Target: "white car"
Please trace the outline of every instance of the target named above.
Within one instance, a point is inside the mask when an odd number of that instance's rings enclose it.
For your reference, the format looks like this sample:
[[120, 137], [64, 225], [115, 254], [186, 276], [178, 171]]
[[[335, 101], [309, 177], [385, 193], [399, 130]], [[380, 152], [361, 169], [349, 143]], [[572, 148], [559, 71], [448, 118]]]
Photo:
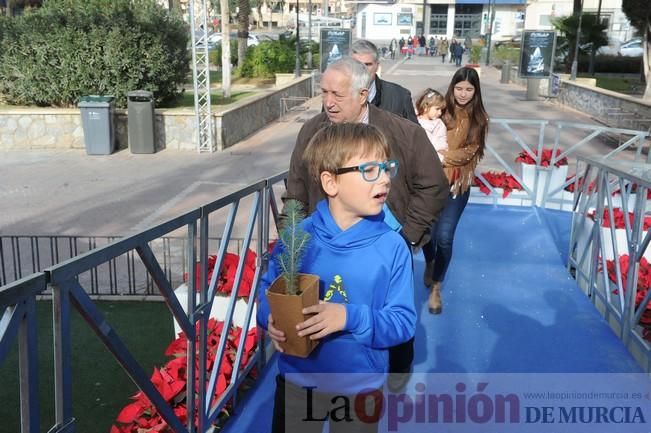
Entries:
[[[209, 47], [219, 45], [222, 39], [222, 33], [214, 33], [208, 37], [208, 41]], [[254, 46], [258, 45], [260, 41], [256, 35], [249, 33], [247, 42], [247, 46]], [[237, 40], [237, 33], [233, 31], [230, 35], [230, 40]]]
[[619, 47], [618, 54], [622, 56], [633, 57], [641, 57], [643, 54], [643, 46], [641, 38], [635, 38], [624, 43]]

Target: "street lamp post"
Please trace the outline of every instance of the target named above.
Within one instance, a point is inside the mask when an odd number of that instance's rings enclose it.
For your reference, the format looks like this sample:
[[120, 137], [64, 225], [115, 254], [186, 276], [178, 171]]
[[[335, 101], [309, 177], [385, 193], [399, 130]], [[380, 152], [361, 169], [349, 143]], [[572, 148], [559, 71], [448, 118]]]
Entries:
[[579, 46], [580, 42], [582, 21], [583, 9], [583, 0], [581, 0], [581, 9], [579, 12], [579, 18], [577, 30], [575, 48], [573, 61], [571, 66], [571, 70], [570, 81], [576, 81], [578, 69], [578, 64]]
[[489, 29], [487, 37], [487, 47], [486, 66], [490, 66], [490, 56], [491, 52], [492, 36], [495, 17], [495, 4], [494, 0], [493, 1], [489, 0]]
[[299, 32], [300, 27], [299, 12], [299, 0], [296, 0], [296, 52], [295, 73], [295, 77], [300, 77], [301, 73], [300, 71], [301, 67], [300, 54], [300, 39], [299, 35], [300, 31]]
[[312, 64], [312, 25], [311, 21], [312, 5], [312, 1], [308, 0], [308, 45], [309, 49], [307, 55], [308, 69], [312, 69], [313, 65]]

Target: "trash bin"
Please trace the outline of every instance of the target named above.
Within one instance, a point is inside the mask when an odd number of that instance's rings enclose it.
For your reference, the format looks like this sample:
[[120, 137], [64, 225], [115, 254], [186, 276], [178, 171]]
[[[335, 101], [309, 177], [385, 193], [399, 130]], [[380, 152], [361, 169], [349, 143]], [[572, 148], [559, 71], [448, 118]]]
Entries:
[[155, 143], [154, 124], [155, 119], [154, 114], [153, 93], [148, 91], [139, 90], [137, 91], [128, 92], [127, 96], [128, 102], [128, 142], [131, 153], [139, 154], [156, 153]]
[[109, 155], [115, 150], [115, 135], [113, 118], [114, 100], [114, 96], [102, 96], [92, 95], [81, 97], [78, 106], [81, 112], [82, 126], [86, 151], [90, 155]]
[[502, 66], [501, 77], [500, 82], [506, 84], [508, 84], [510, 81], [511, 67], [512, 69], [511, 63], [512, 62], [507, 60]]

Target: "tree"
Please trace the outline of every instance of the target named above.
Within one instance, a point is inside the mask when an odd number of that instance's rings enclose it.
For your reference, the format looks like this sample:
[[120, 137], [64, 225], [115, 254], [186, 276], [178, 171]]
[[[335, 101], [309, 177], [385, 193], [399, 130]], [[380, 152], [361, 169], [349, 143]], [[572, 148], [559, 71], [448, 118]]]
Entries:
[[248, 46], [249, 27], [250, 7], [249, 0], [238, 0], [238, 30], [237, 34], [238, 40], [238, 67], [242, 67]]
[[647, 81], [643, 98], [646, 100], [651, 100], [651, 67], [650, 63], [651, 49], [651, 2], [648, 0], [622, 0], [622, 9], [631, 23], [638, 31], [642, 36], [644, 50], [643, 51], [643, 58], [641, 76]]
[[[578, 30], [579, 15], [573, 15], [552, 20], [552, 23], [555, 28], [561, 32], [565, 39], [557, 44], [557, 54], [566, 51], [566, 66], [573, 62]], [[589, 43], [593, 44], [591, 49], [596, 50], [600, 47], [606, 45], [608, 41], [604, 35], [604, 31], [606, 27], [602, 22], [598, 22], [596, 15], [588, 14], [582, 15], [581, 30], [581, 35], [579, 45], [583, 46]]]
[[66, 107], [75, 106], [80, 97], [86, 95], [115, 95], [117, 107], [126, 107], [127, 92], [137, 89], [152, 91], [157, 102], [169, 102], [180, 95], [189, 71], [188, 30], [180, 15], [168, 11], [153, 0], [48, 0], [39, 8], [27, 9], [24, 14], [13, 18], [1, 17], [0, 23], [0, 94], [9, 104]]
[[224, 98], [230, 98], [231, 94], [231, 82], [230, 45], [230, 33], [229, 4], [228, 0], [220, 0], [221, 22], [222, 38], [221, 42], [222, 50], [222, 90]]
[[257, 12], [258, 19], [256, 25], [257, 23], [257, 28], [261, 28], [262, 26], [262, 7], [264, 3], [264, 0], [250, 0], [250, 4], [251, 8], [256, 8]]
[[573, 0], [573, 11], [572, 15], [577, 16], [582, 12], [582, 0]]

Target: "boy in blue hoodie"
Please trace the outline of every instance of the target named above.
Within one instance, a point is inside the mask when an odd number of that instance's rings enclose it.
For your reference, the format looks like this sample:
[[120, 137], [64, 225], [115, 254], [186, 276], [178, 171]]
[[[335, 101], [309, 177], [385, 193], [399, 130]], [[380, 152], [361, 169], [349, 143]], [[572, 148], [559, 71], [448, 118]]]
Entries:
[[[297, 334], [321, 341], [307, 359], [281, 354], [278, 361], [279, 373], [274, 403], [273, 432], [292, 432], [321, 431], [323, 422], [330, 422], [331, 431], [377, 432], [377, 419], [371, 420], [352, 408], [343, 408], [344, 401], [354, 402], [357, 393], [375, 390], [376, 398], [388, 370], [388, 348], [408, 340], [414, 335], [416, 315], [413, 297], [413, 278], [411, 254], [402, 237], [384, 222], [383, 206], [389, 193], [391, 178], [398, 170], [398, 161], [389, 160], [389, 148], [382, 133], [375, 127], [361, 123], [331, 124], [322, 129], [312, 138], [304, 156], [310, 174], [319, 181], [327, 199], [319, 202], [314, 213], [304, 220], [304, 228], [311, 236], [301, 267], [301, 272], [320, 275], [320, 304], [303, 309], [303, 314], [314, 314], [296, 327]], [[266, 329], [277, 350], [283, 352], [278, 343], [285, 340], [284, 334], [274, 327], [266, 297], [266, 290], [280, 273], [276, 258], [280, 245], [273, 253], [268, 272], [262, 277], [257, 318], [259, 325]], [[379, 413], [378, 399], [365, 399], [366, 414]]]

